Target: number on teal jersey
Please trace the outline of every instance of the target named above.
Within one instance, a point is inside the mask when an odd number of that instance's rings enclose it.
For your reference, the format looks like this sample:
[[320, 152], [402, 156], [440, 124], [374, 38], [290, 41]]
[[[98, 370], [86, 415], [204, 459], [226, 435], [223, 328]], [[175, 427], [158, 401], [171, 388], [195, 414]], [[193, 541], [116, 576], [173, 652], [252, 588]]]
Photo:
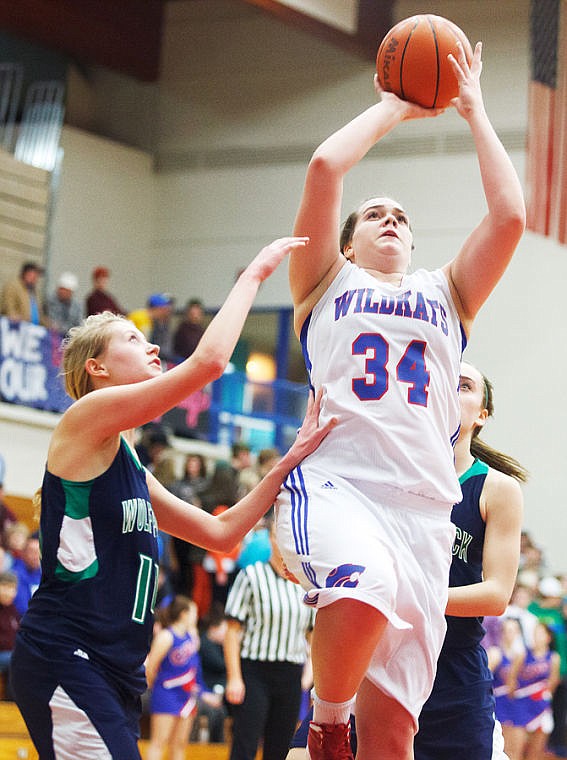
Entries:
[[[154, 612], [158, 586], [158, 576], [159, 568], [157, 563], [154, 563], [151, 557], [140, 553], [140, 564], [138, 573], [135, 598], [133, 607], [132, 618], [134, 622], [140, 623], [144, 623], [148, 609], [148, 603], [150, 600], [150, 613]], [[153, 580], [153, 588], [150, 595], [150, 587]]]

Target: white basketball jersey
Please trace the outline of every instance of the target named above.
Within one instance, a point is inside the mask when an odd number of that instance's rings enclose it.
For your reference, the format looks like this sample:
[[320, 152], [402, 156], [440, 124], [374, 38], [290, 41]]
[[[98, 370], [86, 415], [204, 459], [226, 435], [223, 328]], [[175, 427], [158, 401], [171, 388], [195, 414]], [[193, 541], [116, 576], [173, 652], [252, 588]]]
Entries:
[[460, 423], [458, 392], [461, 353], [465, 345], [464, 333], [443, 272], [421, 270], [405, 276], [399, 286], [379, 281], [356, 265], [346, 264], [303, 324], [301, 340], [311, 383], [316, 392], [322, 385], [326, 389], [321, 421], [336, 415], [339, 424], [307, 460], [351, 480], [370, 481], [451, 504], [459, 501], [461, 496], [454, 466], [453, 446]]

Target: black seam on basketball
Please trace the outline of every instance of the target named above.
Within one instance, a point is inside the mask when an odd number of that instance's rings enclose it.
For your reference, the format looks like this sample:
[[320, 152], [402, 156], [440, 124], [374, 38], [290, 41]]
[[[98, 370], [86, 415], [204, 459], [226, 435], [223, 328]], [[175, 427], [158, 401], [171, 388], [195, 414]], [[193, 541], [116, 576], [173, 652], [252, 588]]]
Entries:
[[403, 84], [404, 64], [404, 60], [406, 51], [409, 43], [413, 34], [419, 23], [417, 20], [416, 22], [411, 30], [408, 35], [402, 51], [400, 62], [399, 72], [400, 80], [400, 97], [405, 100], [405, 93]]
[[439, 51], [438, 40], [434, 23], [429, 19], [428, 19], [432, 32], [433, 38], [435, 45], [436, 55], [437, 71], [436, 82], [435, 95], [431, 106], [432, 108], [436, 107], [438, 95], [439, 95], [440, 71], [440, 60]]

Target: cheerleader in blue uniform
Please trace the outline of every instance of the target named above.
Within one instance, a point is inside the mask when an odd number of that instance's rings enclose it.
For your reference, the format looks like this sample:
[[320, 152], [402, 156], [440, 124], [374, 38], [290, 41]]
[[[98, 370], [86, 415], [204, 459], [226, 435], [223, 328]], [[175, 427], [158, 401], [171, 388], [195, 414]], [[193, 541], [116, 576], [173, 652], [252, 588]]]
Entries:
[[513, 709], [513, 726], [507, 725], [503, 726], [507, 749], [510, 748], [509, 755], [511, 760], [539, 760], [544, 757], [547, 741], [553, 729], [553, 715], [551, 705], [552, 695], [560, 680], [560, 658], [558, 653], [553, 650], [553, 634], [547, 626], [540, 622], [535, 626], [533, 646], [526, 648], [524, 657], [518, 671], [516, 687], [512, 695]]
[[495, 716], [502, 726], [508, 755], [514, 754], [516, 728], [519, 724], [519, 717], [517, 711], [517, 703], [513, 697], [517, 684], [518, 673], [524, 661], [526, 654], [525, 646], [519, 621], [515, 618], [505, 618], [502, 623], [500, 643], [488, 649], [488, 663], [493, 675], [493, 688], [495, 699]]
[[202, 687], [202, 680], [200, 676], [199, 641], [197, 630], [197, 608], [194, 602], [183, 596], [176, 596], [165, 610], [164, 619], [165, 626], [155, 634], [146, 664], [146, 678], [151, 691], [150, 710], [151, 714], [150, 729], [150, 741], [145, 760], [161, 760], [164, 748], [169, 747], [169, 760], [184, 760], [186, 747], [196, 711], [197, 700]]

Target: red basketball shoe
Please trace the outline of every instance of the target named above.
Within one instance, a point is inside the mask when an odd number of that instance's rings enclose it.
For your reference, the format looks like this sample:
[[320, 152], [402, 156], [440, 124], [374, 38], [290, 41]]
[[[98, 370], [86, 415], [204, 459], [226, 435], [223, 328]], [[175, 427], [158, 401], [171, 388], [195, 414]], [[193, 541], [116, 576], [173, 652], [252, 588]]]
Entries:
[[354, 760], [350, 744], [350, 723], [344, 724], [318, 724], [310, 721], [308, 736], [308, 740], [307, 744], [309, 756], [311, 760]]

